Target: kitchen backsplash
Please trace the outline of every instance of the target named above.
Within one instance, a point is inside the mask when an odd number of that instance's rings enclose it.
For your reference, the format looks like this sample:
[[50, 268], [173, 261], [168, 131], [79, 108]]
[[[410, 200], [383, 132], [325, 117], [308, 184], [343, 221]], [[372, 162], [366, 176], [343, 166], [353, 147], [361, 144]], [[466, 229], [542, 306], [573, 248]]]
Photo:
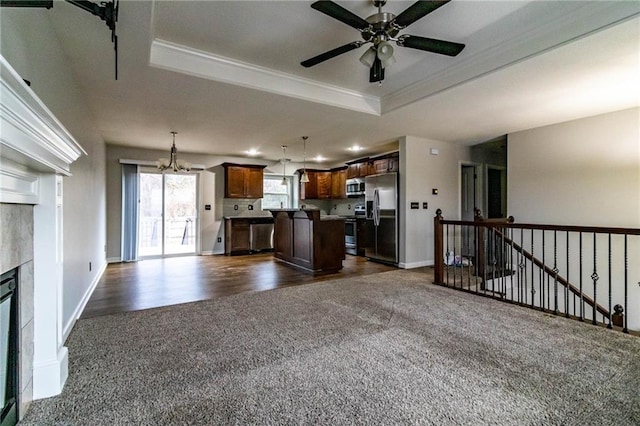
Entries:
[[223, 201], [223, 217], [236, 216], [250, 217], [253, 216], [271, 216], [271, 213], [267, 211], [262, 211], [262, 199], [231, 199], [225, 198]]
[[344, 200], [300, 200], [300, 206], [304, 205], [308, 209], [317, 209], [326, 214], [345, 216], [349, 216], [354, 215], [354, 207], [358, 204], [364, 204], [364, 197], [359, 198], [351, 198]]

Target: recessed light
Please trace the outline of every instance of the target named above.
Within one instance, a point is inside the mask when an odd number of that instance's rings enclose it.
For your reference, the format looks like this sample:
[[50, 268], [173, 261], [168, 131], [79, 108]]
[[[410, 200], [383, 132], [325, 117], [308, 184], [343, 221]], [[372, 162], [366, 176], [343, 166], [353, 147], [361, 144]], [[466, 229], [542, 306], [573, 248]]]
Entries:
[[358, 145], [355, 145], [353, 146], [349, 148], [347, 148], [351, 151], [359, 151], [363, 149], [364, 148]]
[[320, 155], [319, 155], [315, 157], [315, 161], [318, 162], [322, 162], [326, 160], [325, 158]]
[[255, 156], [259, 154], [259, 151], [256, 149], [250, 149], [244, 152], [250, 156]]

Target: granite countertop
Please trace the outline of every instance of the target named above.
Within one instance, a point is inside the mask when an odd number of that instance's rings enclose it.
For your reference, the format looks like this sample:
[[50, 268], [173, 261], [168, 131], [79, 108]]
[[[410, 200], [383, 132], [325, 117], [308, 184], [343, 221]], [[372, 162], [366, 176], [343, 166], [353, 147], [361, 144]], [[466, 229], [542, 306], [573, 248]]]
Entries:
[[258, 215], [250, 216], [244, 215], [246, 216], [224, 216], [223, 219], [234, 220], [238, 219], [263, 220], [273, 220], [273, 217], [270, 215]]

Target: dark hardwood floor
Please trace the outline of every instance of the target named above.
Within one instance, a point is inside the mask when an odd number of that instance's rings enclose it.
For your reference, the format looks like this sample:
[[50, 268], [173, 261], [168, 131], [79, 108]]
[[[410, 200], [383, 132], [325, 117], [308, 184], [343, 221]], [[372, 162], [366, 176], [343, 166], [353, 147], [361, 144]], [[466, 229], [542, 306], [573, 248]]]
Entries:
[[320, 275], [314, 275], [275, 260], [271, 253], [243, 256], [194, 256], [144, 260], [138, 262], [109, 264], [81, 316], [84, 318], [121, 312], [132, 311], [209, 299], [247, 292], [260, 291], [334, 279], [370, 274], [397, 269], [393, 267], [369, 261], [362, 257], [347, 255], [343, 269], [335, 273]]

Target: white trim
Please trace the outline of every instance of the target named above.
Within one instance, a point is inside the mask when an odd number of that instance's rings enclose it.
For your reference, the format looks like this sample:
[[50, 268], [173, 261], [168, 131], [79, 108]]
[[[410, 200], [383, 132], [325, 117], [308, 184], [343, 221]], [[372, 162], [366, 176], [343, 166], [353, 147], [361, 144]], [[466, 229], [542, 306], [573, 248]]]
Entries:
[[86, 291], [68, 322], [63, 328], [63, 332], [62, 341], [66, 342], [76, 322], [80, 317], [84, 310], [89, 300], [103, 275], [105, 271], [107, 266], [107, 262], [105, 261], [96, 275], [93, 281]]
[[51, 397], [60, 394], [68, 376], [68, 352], [67, 348], [63, 346], [58, 350], [56, 358], [48, 360], [44, 362], [34, 363], [33, 370], [33, 400]]
[[159, 39], [154, 39], [151, 44], [149, 63], [153, 66], [211, 80], [232, 84], [277, 94], [379, 116], [381, 111], [380, 98], [340, 87], [321, 83], [308, 79], [235, 60]]
[[109, 257], [111, 258], [107, 258], [106, 261], [108, 264], [115, 263], [120, 263], [122, 262], [121, 257]]
[[428, 266], [433, 266], [434, 264], [434, 260], [428, 260], [424, 261], [406, 263], [402, 262], [398, 263], [398, 267], [404, 269], [411, 269]]
[[208, 256], [216, 254], [212, 251], [202, 251], [200, 255], [204, 256]]
[[[566, 10], [558, 8], [554, 17], [546, 17], [542, 25], [538, 23], [530, 29], [495, 46], [466, 56], [464, 51], [460, 58], [449, 66], [423, 80], [418, 81], [383, 97], [381, 114], [385, 114], [417, 101], [437, 94], [537, 56], [590, 35], [638, 15], [637, 2], [574, 2], [575, 8], [568, 14]], [[526, 14], [531, 13], [531, 10], [525, 7], [517, 13]], [[527, 20], [537, 22], [534, 15]]]
[[5, 158], [0, 158], [0, 202], [7, 203], [30, 204], [38, 204], [39, 200], [39, 173], [29, 169], [25, 166]]
[[0, 147], [1, 155], [18, 163], [23, 164], [35, 170], [70, 175], [70, 165], [82, 155], [87, 154], [68, 131], [22, 79], [6, 60], [0, 54]]

